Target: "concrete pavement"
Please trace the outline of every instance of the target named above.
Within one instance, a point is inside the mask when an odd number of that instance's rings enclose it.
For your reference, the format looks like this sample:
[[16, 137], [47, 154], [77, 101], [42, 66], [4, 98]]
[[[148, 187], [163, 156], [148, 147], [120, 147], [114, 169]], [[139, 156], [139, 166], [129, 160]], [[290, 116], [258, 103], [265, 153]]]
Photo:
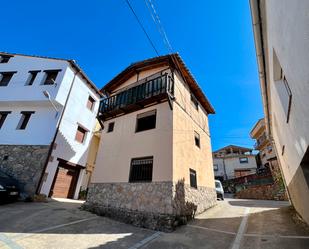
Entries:
[[16, 203], [0, 206], [0, 248], [12, 248], [16, 249], [27, 248], [126, 248], [134, 249], [141, 248], [155, 249], [164, 248], [192, 248], [196, 249], [201, 248], [256, 249], [261, 248], [265, 249], [286, 248], [300, 249], [309, 248], [309, 232], [291, 218], [291, 212], [288, 202], [227, 199], [223, 202], [219, 201], [217, 206], [200, 215], [186, 226], [181, 227], [172, 233], [163, 233], [135, 227], [92, 214], [78, 209], [81, 203], [77, 201], [58, 200], [47, 203]]

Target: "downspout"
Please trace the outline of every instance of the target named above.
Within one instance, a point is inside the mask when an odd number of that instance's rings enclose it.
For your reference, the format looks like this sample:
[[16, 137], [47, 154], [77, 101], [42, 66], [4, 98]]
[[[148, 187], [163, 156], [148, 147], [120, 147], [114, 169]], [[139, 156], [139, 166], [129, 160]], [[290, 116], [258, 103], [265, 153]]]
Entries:
[[265, 115], [265, 119], [267, 126], [268, 135], [271, 137], [272, 136], [271, 132], [270, 121], [270, 111], [269, 106], [267, 86], [266, 73], [266, 64], [265, 60], [264, 51], [265, 48], [263, 40], [262, 23], [261, 15], [260, 0], [250, 0], [250, 5], [252, 17], [253, 32], [254, 36], [256, 51], [257, 63], [261, 89], [262, 94], [263, 98], [263, 107]]
[[74, 76], [69, 90], [68, 95], [66, 99], [64, 107], [58, 122], [57, 124], [55, 133], [49, 148], [48, 154], [40, 177], [39, 183], [36, 190], [36, 194], [39, 194], [41, 190], [43, 184], [43, 180], [44, 176], [49, 160], [50, 156], [51, 156], [56, 139], [59, 132], [60, 125], [62, 121], [62, 119], [66, 110], [67, 104], [73, 87], [77, 74], [80, 73], [80, 70], [77, 70], [74, 74]]

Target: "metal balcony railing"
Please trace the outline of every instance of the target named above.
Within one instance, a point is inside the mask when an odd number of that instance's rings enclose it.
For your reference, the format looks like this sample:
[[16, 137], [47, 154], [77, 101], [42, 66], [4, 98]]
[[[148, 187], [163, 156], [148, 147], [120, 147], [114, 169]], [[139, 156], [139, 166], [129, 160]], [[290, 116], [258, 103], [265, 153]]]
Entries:
[[164, 74], [164, 75], [157, 77], [139, 85], [133, 87], [114, 95], [101, 100], [99, 108], [99, 118], [104, 120], [109, 117], [112, 117], [121, 113], [125, 113], [137, 110], [143, 108], [143, 106], [148, 105], [154, 102], [167, 98], [167, 94], [173, 95], [174, 87], [173, 80], [169, 74]]

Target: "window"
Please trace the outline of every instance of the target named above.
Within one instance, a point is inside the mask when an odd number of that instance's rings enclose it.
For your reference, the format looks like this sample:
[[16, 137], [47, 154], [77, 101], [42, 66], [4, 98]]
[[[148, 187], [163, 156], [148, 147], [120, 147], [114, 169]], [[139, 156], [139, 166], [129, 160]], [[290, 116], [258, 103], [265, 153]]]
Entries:
[[0, 63], [7, 63], [10, 59], [10, 58], [14, 56], [6, 55], [0, 55]]
[[154, 129], [156, 125], [156, 110], [155, 110], [140, 114], [137, 115], [136, 132], [139, 132], [151, 129]]
[[87, 108], [92, 111], [95, 103], [95, 101], [90, 95], [88, 98], [87, 104]]
[[0, 73], [0, 86], [7, 86], [9, 83], [15, 72], [4, 72]]
[[197, 111], [198, 109], [198, 101], [195, 96], [191, 93], [191, 102], [195, 108]]
[[0, 130], [1, 128], [2, 127], [4, 123], [6, 118], [7, 118], [8, 114], [12, 113], [9, 111], [0, 111]]
[[214, 171], [218, 171], [218, 166], [219, 165], [215, 164], [213, 166]]
[[87, 130], [80, 126], [78, 126], [77, 128], [76, 137], [75, 135], [75, 140], [79, 142], [79, 143], [83, 143], [85, 140], [87, 132]]
[[114, 129], [114, 122], [112, 122], [108, 124], [108, 128], [107, 133], [109, 133], [113, 131]]
[[29, 86], [33, 85], [33, 83], [37, 75], [40, 71], [29, 71], [30, 76], [29, 77], [26, 83], [27, 86]]
[[35, 111], [22, 111], [21, 114], [22, 114], [21, 118], [17, 127], [17, 129], [22, 130], [24, 130], [26, 127], [29, 121], [31, 116], [34, 112]]
[[197, 180], [196, 171], [192, 169], [189, 169], [190, 175], [190, 186], [194, 188], [197, 188]]
[[273, 77], [275, 82], [275, 86], [280, 100], [281, 105], [286, 116], [286, 121], [288, 124], [289, 120], [291, 107], [292, 101], [292, 93], [289, 84], [281, 66], [278, 58], [274, 50], [273, 52]]
[[240, 163], [248, 163], [248, 158], [246, 157], [240, 157], [239, 160]]
[[46, 70], [44, 71], [46, 74], [46, 76], [43, 84], [46, 85], [52, 85], [56, 83], [56, 79], [59, 72], [60, 71], [62, 70]]
[[196, 132], [194, 132], [195, 141], [195, 145], [200, 148], [200, 135]]
[[131, 165], [129, 178], [129, 182], [150, 182], [152, 181], [153, 161], [153, 157], [146, 157], [142, 158], [136, 158], [131, 160]]

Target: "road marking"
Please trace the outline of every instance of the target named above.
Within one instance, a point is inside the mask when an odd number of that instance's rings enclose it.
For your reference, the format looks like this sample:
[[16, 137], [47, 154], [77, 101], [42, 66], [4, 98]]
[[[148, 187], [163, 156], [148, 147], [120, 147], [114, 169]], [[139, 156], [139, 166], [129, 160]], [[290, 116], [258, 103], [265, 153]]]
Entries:
[[134, 245], [127, 249], [136, 249], [140, 248], [148, 243], [153, 240], [160, 236], [163, 233], [159, 232], [157, 232], [153, 234], [152, 235], [147, 237]]
[[22, 247], [12, 240], [7, 236], [4, 234], [0, 234], [0, 241], [2, 242], [11, 249], [23, 249], [23, 247]]
[[43, 229], [35, 230], [28, 232], [26, 232], [25, 234], [21, 234], [11, 237], [15, 239], [18, 238], [22, 238], [26, 237], [31, 236], [37, 233], [41, 233], [46, 231], [53, 230], [59, 228], [76, 224], [87, 221], [96, 219], [99, 217], [93, 217], [89, 218], [78, 220], [71, 222], [62, 224], [49, 227]]
[[247, 207], [245, 210], [243, 218], [240, 225], [235, 239], [232, 245], [231, 249], [239, 249], [240, 247], [241, 242], [244, 235], [245, 230], [247, 225], [248, 217], [250, 212], [250, 208]]
[[204, 227], [193, 225], [188, 225], [186, 226], [191, 227], [201, 229], [215, 232], [227, 234], [232, 235], [236, 235], [236, 233], [234, 232], [230, 232], [216, 229]]
[[244, 234], [245, 237], [259, 237], [276, 238], [281, 238], [298, 239], [309, 239], [309, 236], [305, 236], [293, 235], [272, 235], [260, 234], [256, 234], [251, 233], [247, 234]]

